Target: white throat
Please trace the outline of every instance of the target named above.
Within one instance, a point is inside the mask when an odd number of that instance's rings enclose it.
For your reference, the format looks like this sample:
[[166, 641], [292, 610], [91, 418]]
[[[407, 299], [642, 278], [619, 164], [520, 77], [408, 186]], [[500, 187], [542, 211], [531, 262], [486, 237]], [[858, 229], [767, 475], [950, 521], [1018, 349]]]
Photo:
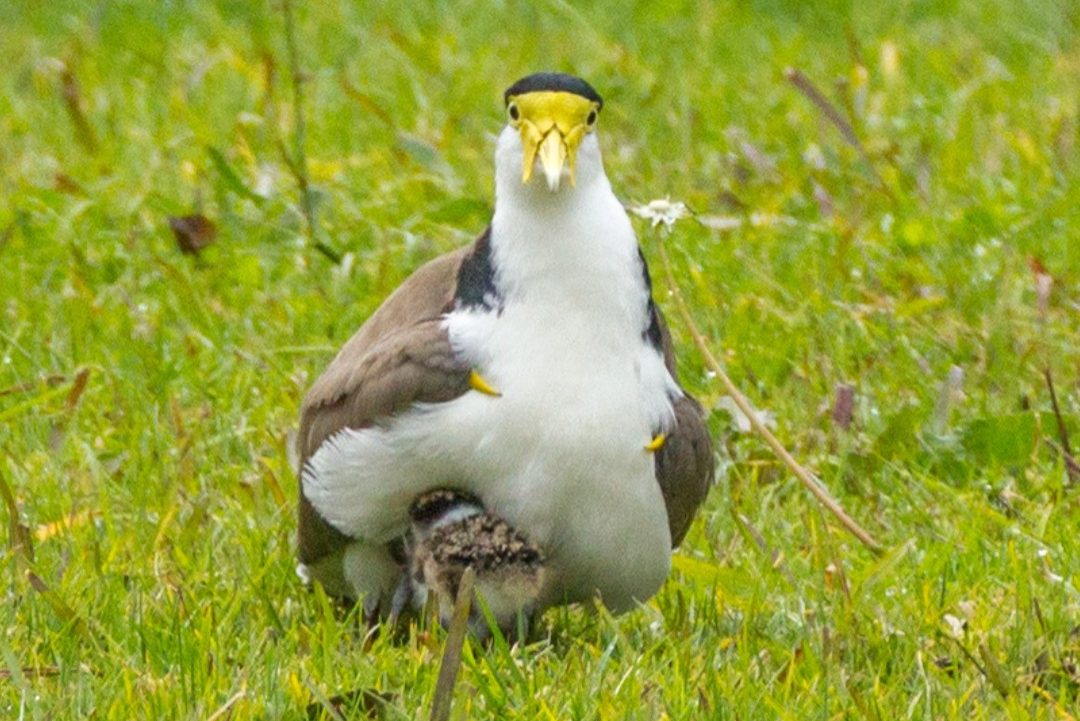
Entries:
[[[636, 302], [643, 297], [644, 289], [633, 229], [604, 172], [598, 143], [594, 134], [587, 135], [578, 149], [576, 183], [564, 182], [558, 191], [551, 191], [535, 173], [530, 183], [522, 184], [520, 174], [521, 142], [516, 131], [508, 127], [499, 137], [496, 150], [496, 207], [491, 229], [497, 285], [512, 299], [523, 299], [553, 280], [570, 292], [587, 290], [574, 287], [575, 281], [582, 280], [602, 284], [591, 293], [594, 298], [609, 295]], [[625, 274], [629, 269], [631, 278], [619, 277], [637, 287], [635, 292], [630, 288], [615, 289], [601, 285]]]
[[[491, 365], [490, 361], [504, 352], [490, 347], [497, 324], [530, 326], [571, 362], [579, 360], [586, 364], [610, 357], [637, 360], [648, 323], [648, 291], [633, 229], [623, 207], [614, 194], [603, 169], [595, 134], [586, 137], [579, 148], [576, 185], [567, 183], [554, 193], [536, 176], [527, 184], [522, 184], [520, 172], [521, 144], [517, 133], [510, 128], [499, 137], [496, 153], [496, 207], [490, 235], [494, 281], [501, 303], [500, 314], [457, 311], [449, 330], [457, 348], [481, 367]], [[595, 356], [591, 358], [575, 358], [577, 351]]]

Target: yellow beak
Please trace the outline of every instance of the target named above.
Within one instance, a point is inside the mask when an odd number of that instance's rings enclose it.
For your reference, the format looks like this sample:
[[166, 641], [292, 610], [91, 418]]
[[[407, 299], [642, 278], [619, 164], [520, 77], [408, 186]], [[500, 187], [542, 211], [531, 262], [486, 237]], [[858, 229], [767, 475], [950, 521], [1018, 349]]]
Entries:
[[568, 92], [542, 91], [524, 94], [510, 100], [517, 106], [520, 118], [512, 122], [520, 132], [523, 149], [522, 183], [529, 183], [538, 158], [549, 190], [554, 192], [559, 189], [565, 167], [572, 187], [575, 182], [575, 165], [578, 146], [591, 127], [589, 121], [590, 113], [594, 119], [596, 104], [580, 96]]
[[[540, 144], [538, 152], [541, 165], [549, 190], [553, 192], [558, 190], [560, 184], [563, 166], [568, 156], [567, 148], [561, 133], [557, 127], [551, 129]], [[572, 179], [573, 163], [570, 167]]]

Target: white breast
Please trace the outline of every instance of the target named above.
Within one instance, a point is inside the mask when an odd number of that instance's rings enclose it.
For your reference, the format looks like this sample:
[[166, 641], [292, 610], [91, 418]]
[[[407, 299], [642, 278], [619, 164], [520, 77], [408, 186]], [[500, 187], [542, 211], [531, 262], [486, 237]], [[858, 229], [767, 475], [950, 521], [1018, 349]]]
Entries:
[[[597, 333], [579, 310], [552, 305], [509, 305], [494, 323], [484, 350], [492, 359], [479, 370], [503, 394], [497, 398], [474, 393], [445, 406], [440, 415], [458, 437], [457, 448], [468, 449], [460, 460], [466, 475], [487, 479], [478, 491], [486, 506], [545, 548], [551, 564], [552, 598], [586, 599], [599, 591], [607, 604], [620, 609], [651, 596], [667, 576], [670, 548], [666, 514], [654, 473], [654, 458], [645, 449], [667, 402], [662, 389], [643, 388], [639, 349], [604, 333]], [[474, 320], [450, 316], [446, 323], [453, 339], [459, 319], [468, 327]], [[652, 408], [644, 401], [649, 395], [656, 402]]]

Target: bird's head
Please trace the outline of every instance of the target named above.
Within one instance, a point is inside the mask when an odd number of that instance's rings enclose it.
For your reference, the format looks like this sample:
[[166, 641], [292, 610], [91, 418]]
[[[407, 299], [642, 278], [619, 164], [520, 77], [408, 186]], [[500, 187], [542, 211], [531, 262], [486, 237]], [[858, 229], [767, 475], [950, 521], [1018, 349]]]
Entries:
[[500, 176], [514, 172], [520, 179], [521, 184], [528, 185], [542, 177], [549, 191], [556, 193], [565, 182], [574, 187], [580, 174], [591, 174], [600, 169], [600, 156], [594, 133], [603, 102], [599, 94], [585, 81], [573, 76], [557, 73], [538, 73], [522, 78], [505, 91], [504, 97], [508, 124], [500, 137], [496, 166]]
[[467, 492], [450, 489], [437, 489], [428, 492], [415, 499], [409, 510], [413, 533], [418, 539], [426, 538], [431, 532], [440, 527], [483, 512], [483, 507], [479, 499]]

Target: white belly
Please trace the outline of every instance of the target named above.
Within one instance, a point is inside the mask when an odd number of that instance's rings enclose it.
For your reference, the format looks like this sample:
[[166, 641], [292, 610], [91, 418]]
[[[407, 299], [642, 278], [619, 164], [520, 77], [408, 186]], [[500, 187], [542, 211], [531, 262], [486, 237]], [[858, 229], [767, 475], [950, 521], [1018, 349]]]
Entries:
[[[444, 408], [447, 425], [464, 433], [463, 481], [472, 477], [486, 479], [477, 490], [488, 509], [505, 518], [545, 549], [549, 557], [552, 586], [545, 595], [549, 601], [585, 599], [599, 592], [608, 606], [622, 610], [653, 595], [668, 573], [671, 545], [665, 508], [655, 476], [653, 456], [644, 449], [659, 422], [653, 405], [669, 408], [665, 388], [645, 389], [637, 353], [615, 353], [623, 346], [590, 343], [591, 330], [577, 339], [565, 325], [528, 337], [525, 323], [502, 335], [497, 328], [488, 346], [492, 357], [480, 365], [484, 375], [503, 394], [496, 398], [472, 392]], [[500, 322], [517, 320], [509, 309]]]
[[480, 333], [485, 337], [483, 358], [476, 358], [479, 371], [503, 394], [498, 398], [472, 391], [451, 402], [417, 408], [400, 416], [388, 428], [341, 432], [313, 455], [304, 490], [321, 514], [345, 533], [377, 543], [390, 540], [406, 530], [408, 505], [420, 492], [442, 484], [474, 491], [489, 510], [501, 516], [546, 550], [549, 561], [543, 603], [582, 600], [599, 593], [607, 606], [619, 611], [652, 597], [668, 574], [671, 545], [665, 506], [654, 474], [654, 457], [643, 448], [670, 413], [668, 394], [672, 383], [658, 354], [635, 338], [613, 343], [582, 327], [579, 333], [541, 318], [515, 317], [510, 308], [503, 316], [447, 318], [451, 337]]

